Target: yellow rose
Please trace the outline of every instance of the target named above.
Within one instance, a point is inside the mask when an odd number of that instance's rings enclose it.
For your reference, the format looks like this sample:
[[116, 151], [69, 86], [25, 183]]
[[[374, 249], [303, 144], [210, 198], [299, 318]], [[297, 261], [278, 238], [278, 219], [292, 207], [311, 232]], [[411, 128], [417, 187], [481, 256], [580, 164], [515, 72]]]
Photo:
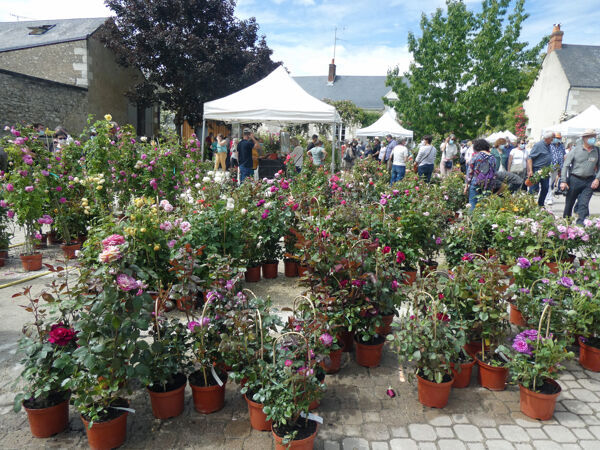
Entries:
[[112, 121], [112, 116], [110, 114], [106, 114], [104, 117], [106, 121], [110, 121], [108, 122]]
[[161, 249], [159, 248], [161, 248], [159, 244], [155, 244], [154, 246], [154, 250], [157, 251]]
[[145, 233], [146, 231], [146, 227], [145, 229], [144, 227], [140, 229], [140, 232]]
[[102, 190], [103, 186], [101, 185], [99, 185], [95, 188], [98, 190]]

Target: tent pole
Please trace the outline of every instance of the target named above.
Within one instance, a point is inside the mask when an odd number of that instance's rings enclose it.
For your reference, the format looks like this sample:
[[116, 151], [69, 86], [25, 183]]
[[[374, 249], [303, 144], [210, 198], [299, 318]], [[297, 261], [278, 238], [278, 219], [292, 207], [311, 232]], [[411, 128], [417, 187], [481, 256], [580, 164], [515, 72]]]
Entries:
[[332, 176], [335, 171], [335, 158], [336, 150], [335, 146], [336, 134], [336, 124], [332, 122], [332, 141], [331, 139], [332, 147], [331, 164], [331, 168]]
[[201, 142], [201, 160], [203, 163], [204, 159], [204, 151], [205, 141], [206, 121], [204, 117], [203, 119], [202, 125]]

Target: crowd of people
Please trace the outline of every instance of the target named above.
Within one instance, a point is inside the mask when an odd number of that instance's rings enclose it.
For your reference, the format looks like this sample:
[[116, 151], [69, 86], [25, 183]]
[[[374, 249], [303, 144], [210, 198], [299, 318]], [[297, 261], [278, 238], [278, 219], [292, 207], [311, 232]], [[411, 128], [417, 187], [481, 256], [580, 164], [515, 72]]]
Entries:
[[[538, 205], [553, 205], [555, 195], [566, 194], [564, 217], [570, 217], [574, 211], [578, 216], [577, 223], [582, 223], [589, 215], [589, 203], [593, 192], [600, 185], [600, 151], [596, 145], [596, 130], [587, 130], [582, 136], [566, 145], [560, 133], [546, 132], [538, 143], [519, 138], [514, 142], [507, 138], [501, 138], [491, 143], [484, 139], [459, 141], [453, 133], [448, 134], [439, 145], [439, 151], [433, 144], [433, 136], [425, 135], [417, 146], [403, 137], [395, 138], [389, 134], [382, 139], [376, 136], [372, 141], [346, 140], [340, 144], [342, 169], [350, 171], [358, 158], [374, 158], [389, 172], [391, 185], [403, 179], [408, 169], [412, 170], [429, 183], [437, 167], [440, 177], [446, 177], [454, 170], [461, 170], [465, 175], [465, 193], [468, 197], [471, 211], [475, 208], [479, 199], [491, 192], [527, 190], [538, 197]], [[220, 134], [213, 138], [212, 134], [206, 138], [210, 156], [215, 155], [215, 169], [239, 168], [239, 182], [253, 175], [262, 154], [262, 144], [249, 129], [244, 129], [242, 140], [228, 139]], [[297, 172], [302, 170], [305, 158], [309, 158], [312, 166], [323, 166], [328, 155], [322, 140], [314, 134], [305, 149], [296, 138], [292, 138], [289, 156]]]

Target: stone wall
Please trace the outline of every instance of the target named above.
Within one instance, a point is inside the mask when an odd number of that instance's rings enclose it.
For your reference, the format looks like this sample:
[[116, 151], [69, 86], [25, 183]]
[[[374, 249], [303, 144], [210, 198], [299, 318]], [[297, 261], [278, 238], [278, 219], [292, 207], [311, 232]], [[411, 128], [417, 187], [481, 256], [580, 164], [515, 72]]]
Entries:
[[87, 93], [86, 89], [45, 80], [0, 69], [0, 90], [3, 94], [0, 103], [0, 126], [19, 124], [28, 124], [39, 122], [52, 130], [59, 125], [63, 126], [74, 136], [78, 135], [86, 124], [87, 114]]
[[570, 114], [575, 115], [580, 113], [587, 109], [589, 106], [594, 105], [600, 108], [600, 89], [582, 88], [571, 88], [570, 94], [567, 105], [567, 112]]
[[75, 41], [9, 51], [0, 53], [0, 68], [45, 79], [82, 87], [88, 87], [88, 62], [87, 58], [88, 54], [86, 40]]

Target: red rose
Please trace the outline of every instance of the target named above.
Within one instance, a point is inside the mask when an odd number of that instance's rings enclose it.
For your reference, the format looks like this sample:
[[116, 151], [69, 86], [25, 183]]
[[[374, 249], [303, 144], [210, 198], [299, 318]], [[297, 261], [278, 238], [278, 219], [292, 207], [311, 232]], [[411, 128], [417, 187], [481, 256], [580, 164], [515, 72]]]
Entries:
[[52, 325], [49, 335], [48, 341], [59, 346], [64, 346], [68, 345], [70, 341], [74, 339], [76, 334], [72, 329], [63, 327], [62, 324]]
[[398, 251], [396, 255], [396, 260], [399, 264], [405, 261], [406, 257], [404, 253], [400, 251]]

